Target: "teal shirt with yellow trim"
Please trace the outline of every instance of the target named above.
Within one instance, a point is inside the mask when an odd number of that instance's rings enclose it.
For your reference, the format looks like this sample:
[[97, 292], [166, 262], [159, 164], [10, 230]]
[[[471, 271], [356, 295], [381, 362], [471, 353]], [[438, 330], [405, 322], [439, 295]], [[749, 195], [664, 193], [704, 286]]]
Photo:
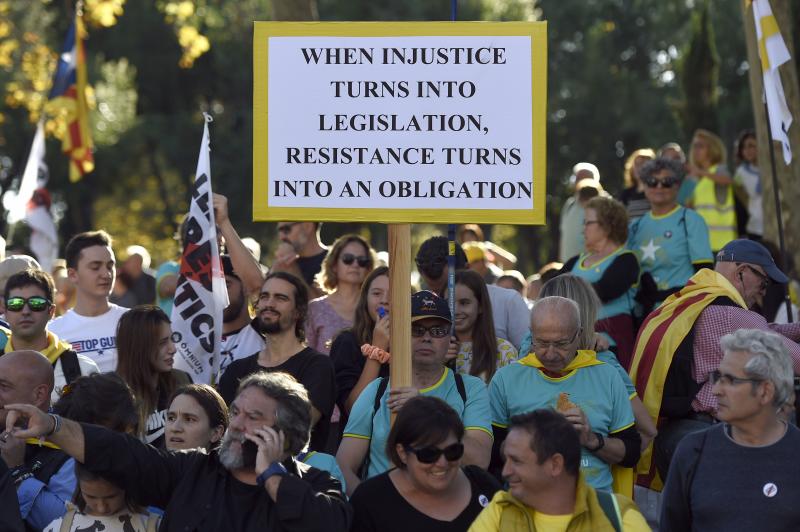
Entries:
[[[615, 368], [597, 359], [594, 351], [579, 351], [574, 360], [565, 369], [569, 371], [560, 378], [549, 378], [538, 368], [542, 366], [533, 353], [517, 362], [499, 369], [495, 374], [489, 386], [489, 392], [493, 424], [500, 427], [507, 427], [512, 416], [543, 408], [555, 409], [559, 394], [564, 391], [569, 394], [570, 400], [581, 408], [588, 418], [592, 431], [607, 437], [634, 425], [634, 416], [625, 384]], [[612, 480], [611, 467], [586, 449], [582, 449], [581, 468], [588, 484], [597, 489], [611, 490]]]
[[[343, 436], [370, 440], [368, 477], [372, 477], [386, 471], [392, 467], [385, 452], [386, 442], [390, 428], [390, 413], [387, 404], [390, 384], [380, 401], [380, 406], [373, 419], [374, 401], [380, 379], [375, 379], [361, 393], [352, 408]], [[459, 415], [467, 430], [480, 430], [492, 435], [489, 399], [486, 386], [480, 378], [469, 375], [462, 375], [466, 396], [466, 404], [459, 394], [451, 369], [445, 368], [441, 378], [433, 386], [419, 390], [420, 395], [437, 397], [448, 403]]]

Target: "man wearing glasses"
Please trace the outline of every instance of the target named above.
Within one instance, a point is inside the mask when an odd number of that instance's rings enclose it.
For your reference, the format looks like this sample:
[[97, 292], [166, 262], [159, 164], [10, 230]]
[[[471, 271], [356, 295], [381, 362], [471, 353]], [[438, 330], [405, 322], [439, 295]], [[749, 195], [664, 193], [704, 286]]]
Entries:
[[390, 412], [397, 412], [411, 397], [422, 395], [437, 397], [448, 403], [459, 415], [465, 427], [463, 464], [488, 467], [492, 443], [489, 402], [485, 386], [477, 376], [455, 374], [444, 364], [450, 341], [451, 315], [446, 301], [430, 291], [419, 291], [411, 297], [411, 312], [412, 386], [393, 390], [388, 385], [388, 379], [376, 379], [364, 389], [352, 408], [337, 455], [337, 460], [346, 479], [348, 494], [352, 494], [361, 481], [387, 471], [391, 467], [386, 451], [386, 443], [390, 429]]
[[741, 329], [721, 338], [721, 347], [725, 354], [718, 368], [709, 374], [713, 394], [717, 401], [716, 415], [720, 423], [685, 437], [678, 447], [669, 471], [663, 495], [660, 530], [665, 532], [691, 530], [800, 530], [800, 507], [796, 503], [800, 495], [800, 466], [796, 458], [796, 451], [800, 445], [800, 431], [786, 420], [786, 412], [790, 411], [793, 393], [793, 362], [780, 335], [756, 329]]
[[614, 368], [598, 360], [594, 351], [577, 350], [581, 328], [579, 309], [574, 301], [558, 296], [541, 298], [534, 307], [531, 322], [533, 341], [530, 354], [513, 364], [500, 368], [495, 374], [489, 386], [489, 391], [495, 440], [495, 452], [499, 451], [499, 445], [505, 438], [512, 416], [543, 408], [558, 409], [578, 432], [581, 446], [580, 467], [586, 482], [596, 489], [611, 491], [612, 485], [611, 464], [618, 464], [624, 467], [633, 467], [639, 459], [641, 439], [634, 426], [634, 417], [624, 382]]
[[277, 226], [278, 235], [281, 242], [276, 251], [274, 261], [271, 267], [271, 271], [285, 271], [303, 279], [310, 288], [310, 299], [325, 295], [315, 282], [315, 276], [319, 273], [328, 250], [320, 241], [321, 222], [279, 222]]
[[716, 257], [715, 270], [704, 269], [693, 276], [684, 288], [671, 296], [644, 321], [636, 343], [631, 371], [631, 377], [651, 416], [655, 419], [662, 418], [652, 454], [646, 453], [639, 465], [640, 483], [657, 488], [661, 482], [654, 482], [656, 469], [661, 480], [665, 479], [674, 452], [683, 437], [716, 422], [718, 418], [718, 399], [709, 376], [719, 369], [724, 354], [720, 344], [721, 337], [741, 329], [756, 329], [779, 333], [793, 363], [795, 375], [800, 373], [800, 324], [769, 324], [763, 316], [749, 309], [761, 300], [770, 282], [785, 283], [789, 280], [780, 270], [765, 247], [755, 241], [738, 239], [727, 243]]
[[48, 321], [53, 318], [55, 307], [53, 301], [55, 289], [52, 277], [46, 272], [36, 269], [27, 269], [11, 276], [6, 283], [4, 294], [6, 314], [11, 330], [11, 337], [5, 348], [5, 352], [24, 350], [33, 350], [44, 354], [53, 366], [55, 383], [51, 398], [54, 403], [60, 396], [62, 388], [80, 376], [98, 372], [98, 365], [87, 357], [76, 353], [68, 342], [62, 340], [54, 333], [47, 330]]

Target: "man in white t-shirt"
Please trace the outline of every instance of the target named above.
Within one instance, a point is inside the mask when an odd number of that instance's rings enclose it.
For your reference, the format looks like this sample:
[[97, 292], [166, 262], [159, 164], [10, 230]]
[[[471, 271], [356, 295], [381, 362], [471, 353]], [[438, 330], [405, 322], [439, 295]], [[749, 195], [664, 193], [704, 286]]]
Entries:
[[223, 331], [221, 345], [220, 378], [231, 362], [258, 353], [265, 346], [265, 340], [258, 327], [257, 321], [252, 319], [249, 312], [247, 300], [243, 283], [235, 270], [230, 256], [222, 254], [221, 259], [225, 275], [229, 301], [229, 305], [223, 312]]
[[81, 233], [73, 237], [67, 245], [65, 252], [69, 279], [76, 287], [76, 305], [62, 316], [52, 321], [48, 328], [60, 338], [70, 343], [74, 351], [95, 361], [101, 372], [115, 371], [117, 365], [116, 332], [118, 320], [128, 309], [108, 302], [115, 280], [115, 258], [110, 235], [103, 230]]

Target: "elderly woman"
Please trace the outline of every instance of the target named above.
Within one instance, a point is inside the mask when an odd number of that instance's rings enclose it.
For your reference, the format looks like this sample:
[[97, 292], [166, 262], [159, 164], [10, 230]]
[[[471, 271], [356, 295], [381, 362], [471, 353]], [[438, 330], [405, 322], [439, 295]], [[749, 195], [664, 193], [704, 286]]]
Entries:
[[329, 294], [310, 301], [306, 327], [306, 340], [309, 347], [324, 354], [329, 354], [332, 339], [340, 331], [351, 326], [353, 322], [362, 285], [367, 275], [373, 268], [376, 261], [374, 252], [364, 238], [354, 234], [347, 234], [336, 240], [324, 260], [319, 277], [319, 283]]
[[462, 466], [464, 426], [457, 413], [442, 399], [420, 396], [409, 400], [400, 411], [387, 439], [386, 452], [395, 468], [362, 483], [350, 499], [355, 511], [353, 529], [362, 532], [378, 531], [385, 532], [414, 530], [416, 532], [465, 531], [501, 486], [493, 477], [477, 466]]
[[782, 336], [761, 330], [741, 329], [722, 337], [720, 344], [725, 354], [718, 369], [711, 372], [712, 390], [718, 404], [715, 416], [722, 422], [687, 435], [682, 439], [672, 460], [664, 488], [660, 528], [666, 532], [690, 530], [797, 530], [800, 526], [800, 506], [794, 503], [800, 495], [800, 485], [797, 481], [800, 471], [797, 459], [797, 449], [800, 445], [800, 431], [785, 419], [785, 413], [793, 398], [793, 366]]
[[695, 132], [692, 142], [688, 168], [691, 178], [697, 181], [687, 205], [695, 209], [703, 218], [708, 226], [711, 249], [715, 252], [719, 250], [730, 241], [737, 238], [737, 223], [733, 191], [733, 181], [725, 165], [726, 159], [726, 149], [721, 139], [716, 135], [704, 129], [699, 129]]
[[633, 313], [635, 305], [636, 288], [639, 281], [639, 263], [635, 254], [624, 246], [628, 236], [628, 216], [622, 204], [610, 198], [596, 197], [588, 202], [585, 209], [584, 232], [585, 252], [568, 260], [561, 272], [569, 272], [588, 281], [593, 287], [602, 303], [594, 330], [607, 333], [611, 340], [621, 363], [627, 367], [633, 351], [634, 337]]
[[638, 219], [650, 209], [650, 205], [644, 193], [644, 187], [639, 176], [641, 168], [646, 162], [655, 158], [655, 152], [649, 148], [642, 148], [634, 151], [627, 159], [624, 166], [624, 184], [625, 188], [618, 198], [621, 203], [625, 206], [628, 215], [631, 220]]
[[641, 286], [637, 297], [642, 306], [642, 314], [646, 315], [652, 307], [661, 303], [664, 299], [684, 286], [690, 277], [701, 268], [711, 266], [713, 262], [708, 227], [702, 217], [696, 212], [679, 205], [677, 201], [678, 189], [684, 176], [683, 168], [673, 160], [658, 158], [644, 164], [641, 175], [647, 197], [651, 204], [651, 211], [630, 224], [627, 247], [636, 253], [642, 270]]

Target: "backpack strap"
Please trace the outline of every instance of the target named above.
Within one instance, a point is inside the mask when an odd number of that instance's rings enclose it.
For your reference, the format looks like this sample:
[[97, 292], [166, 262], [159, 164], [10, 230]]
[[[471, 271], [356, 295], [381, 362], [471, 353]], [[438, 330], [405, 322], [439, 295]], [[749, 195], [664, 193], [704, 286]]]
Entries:
[[77, 512], [77, 508], [73, 506], [66, 510], [66, 512], [63, 517], [59, 532], [70, 532], [72, 527], [75, 516]]
[[465, 386], [462, 375], [460, 373], [453, 371], [453, 374], [457, 390], [465, 406], [467, 401], [467, 396]]
[[77, 354], [74, 350], [69, 349], [63, 352], [58, 359], [61, 364], [65, 379], [65, 384], [70, 384], [76, 379], [81, 376], [81, 370]]
[[608, 520], [614, 528], [615, 532], [622, 532], [622, 519], [617, 501], [615, 495], [610, 492], [602, 490], [595, 490], [599, 504]]
[[[382, 397], [386, 391], [390, 380], [386, 377], [380, 377], [380, 382], [379, 382], [374, 400], [371, 422], [371, 428], [374, 428], [374, 419], [380, 407], [380, 404]], [[358, 475], [361, 480], [366, 480], [367, 478], [370, 462], [370, 454], [368, 449], [367, 454], [359, 470]]]

